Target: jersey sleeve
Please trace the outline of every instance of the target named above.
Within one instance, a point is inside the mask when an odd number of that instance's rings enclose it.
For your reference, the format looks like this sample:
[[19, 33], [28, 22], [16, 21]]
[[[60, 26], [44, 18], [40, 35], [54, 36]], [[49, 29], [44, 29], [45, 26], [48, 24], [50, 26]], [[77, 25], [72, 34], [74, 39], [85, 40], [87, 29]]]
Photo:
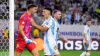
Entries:
[[85, 25], [84, 29], [84, 33], [87, 33], [87, 27]]
[[52, 19], [44, 21], [45, 22], [41, 25], [43, 25], [49, 28], [52, 27]]
[[27, 17], [23, 16], [25, 17], [23, 17], [19, 20], [19, 24], [23, 26], [26, 24]]

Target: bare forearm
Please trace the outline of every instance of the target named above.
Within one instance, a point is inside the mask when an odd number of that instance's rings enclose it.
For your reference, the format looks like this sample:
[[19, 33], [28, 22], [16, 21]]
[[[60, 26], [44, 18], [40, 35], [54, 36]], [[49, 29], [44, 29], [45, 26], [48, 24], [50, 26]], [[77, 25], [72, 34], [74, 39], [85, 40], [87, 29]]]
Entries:
[[63, 36], [62, 38], [59, 34], [58, 39], [64, 42], [68, 42], [69, 41], [65, 38]]
[[31, 20], [31, 24], [35, 27], [41, 31], [44, 31], [44, 28], [43, 27], [36, 24], [32, 18]]
[[91, 41], [92, 43], [92, 38]]
[[24, 27], [20, 25], [19, 27], [19, 31], [23, 38], [24, 36], [25, 38], [25, 34], [23, 30]]
[[86, 34], [84, 34], [84, 38], [86, 42], [87, 41]]
[[39, 29], [39, 30], [44, 32], [45, 30], [42, 26], [36, 25], [34, 26]]
[[58, 37], [59, 40], [63, 40], [65, 38]]
[[58, 33], [58, 38], [59, 40], [63, 40], [64, 38], [59, 34]]
[[25, 37], [25, 33], [21, 30], [20, 29], [20, 34], [24, 37]]

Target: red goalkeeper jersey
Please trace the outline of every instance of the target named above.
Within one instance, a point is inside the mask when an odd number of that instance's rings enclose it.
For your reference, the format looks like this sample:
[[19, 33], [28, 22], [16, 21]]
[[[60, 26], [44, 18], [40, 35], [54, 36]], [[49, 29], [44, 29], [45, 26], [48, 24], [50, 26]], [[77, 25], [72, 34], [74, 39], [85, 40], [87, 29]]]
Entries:
[[23, 30], [27, 38], [30, 39], [31, 38], [30, 34], [32, 27], [30, 20], [32, 19], [32, 16], [30, 15], [26, 12], [20, 17], [18, 24], [18, 36], [16, 40], [24, 40], [22, 36], [19, 31], [19, 25], [20, 25], [24, 26]]

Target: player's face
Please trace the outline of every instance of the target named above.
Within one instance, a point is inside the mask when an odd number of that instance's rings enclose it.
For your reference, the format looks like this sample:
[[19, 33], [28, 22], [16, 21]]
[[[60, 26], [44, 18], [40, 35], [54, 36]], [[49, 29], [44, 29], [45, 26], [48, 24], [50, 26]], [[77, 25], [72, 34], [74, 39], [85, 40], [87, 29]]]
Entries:
[[61, 15], [61, 12], [59, 11], [55, 13], [55, 17], [58, 19], [60, 19]]
[[42, 14], [45, 18], [49, 15], [47, 14], [51, 14], [50, 13], [48, 10], [44, 9], [43, 8]]
[[37, 12], [38, 7], [35, 7], [31, 8], [31, 13], [33, 14]]
[[57, 13], [57, 17], [59, 20], [61, 16], [61, 12], [59, 10]]
[[89, 21], [87, 22], [88, 26], [91, 26], [91, 21]]

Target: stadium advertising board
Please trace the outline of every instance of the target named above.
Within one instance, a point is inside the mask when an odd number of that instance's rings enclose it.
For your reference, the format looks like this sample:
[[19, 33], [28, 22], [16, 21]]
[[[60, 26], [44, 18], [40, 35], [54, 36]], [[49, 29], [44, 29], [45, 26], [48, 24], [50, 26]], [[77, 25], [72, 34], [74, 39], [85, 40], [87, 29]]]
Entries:
[[[60, 25], [60, 35], [65, 38], [69, 39], [68, 43], [63, 43], [63, 42], [59, 40], [58, 43], [58, 48], [61, 50], [83, 50], [84, 49], [83, 46], [83, 42], [82, 38], [83, 40], [83, 35], [84, 25]], [[100, 26], [91, 26], [91, 37], [93, 40], [91, 47], [92, 47], [92, 50], [100, 50], [100, 30], [99, 32]]]

